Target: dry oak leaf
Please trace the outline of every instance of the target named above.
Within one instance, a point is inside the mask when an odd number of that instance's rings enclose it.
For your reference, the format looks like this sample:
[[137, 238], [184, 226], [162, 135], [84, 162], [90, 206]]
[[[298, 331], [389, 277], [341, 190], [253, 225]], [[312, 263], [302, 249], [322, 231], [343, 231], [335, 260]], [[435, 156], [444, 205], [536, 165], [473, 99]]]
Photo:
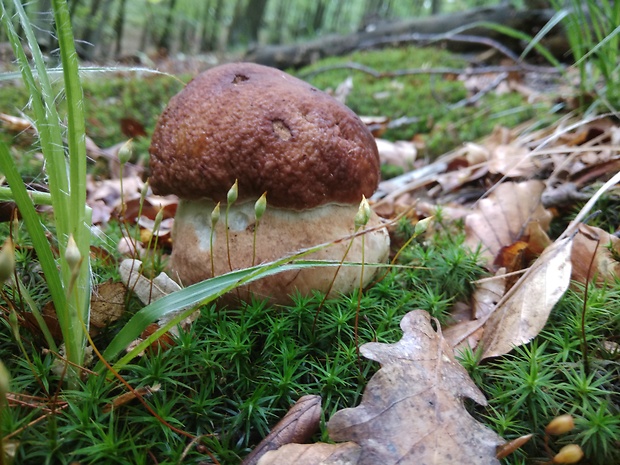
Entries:
[[274, 451], [270, 451], [261, 457], [257, 465], [355, 465], [359, 463], [362, 450], [359, 445], [351, 442], [335, 444], [318, 443], [312, 444], [287, 444]]
[[499, 436], [472, 418], [464, 407], [464, 398], [470, 398], [482, 405], [486, 405], [486, 399], [469, 377], [466, 371], [456, 360], [452, 350], [439, 331], [434, 330], [428, 313], [418, 309], [404, 316], [400, 325], [404, 333], [402, 339], [395, 344], [367, 343], [359, 349], [364, 356], [381, 364], [381, 369], [372, 377], [365, 390], [361, 404], [357, 407], [336, 412], [327, 424], [330, 437], [336, 441], [351, 441], [361, 445], [362, 451], [357, 465], [384, 464], [421, 465], [457, 463], [500, 464], [495, 457], [496, 447], [504, 442]]
[[465, 218], [466, 236], [465, 244], [474, 251], [481, 245], [481, 257], [492, 263], [502, 248], [512, 244], [523, 237], [528, 235], [533, 230], [538, 233], [548, 230], [552, 217], [551, 213], [542, 207], [541, 196], [546, 186], [542, 181], [532, 180], [518, 183], [507, 182], [499, 185], [485, 198], [478, 202], [476, 210]]
[[581, 223], [578, 227], [578, 232], [574, 240], [574, 244], [571, 259], [573, 268], [572, 273], [572, 280], [585, 284], [587, 277], [591, 280], [596, 278], [598, 284], [602, 284], [607, 281], [613, 280], [617, 277], [620, 277], [620, 263], [617, 259], [620, 254], [620, 239], [599, 228], [590, 226]]
[[557, 241], [545, 250], [542, 254], [503, 297], [499, 302], [484, 326], [484, 334], [481, 342], [483, 349], [482, 358], [493, 357], [503, 355], [511, 351], [514, 347], [528, 342], [542, 330], [552, 309], [568, 288], [571, 276], [571, 260], [572, 238], [565, 238]]

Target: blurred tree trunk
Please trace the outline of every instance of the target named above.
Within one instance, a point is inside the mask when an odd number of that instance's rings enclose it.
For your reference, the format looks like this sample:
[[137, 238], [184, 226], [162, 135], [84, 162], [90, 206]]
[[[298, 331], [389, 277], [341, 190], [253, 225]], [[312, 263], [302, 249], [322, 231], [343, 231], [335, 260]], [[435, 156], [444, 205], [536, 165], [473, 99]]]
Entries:
[[291, 3], [290, 0], [280, 0], [277, 6], [276, 13], [275, 21], [273, 26], [269, 30], [269, 38], [268, 42], [274, 44], [281, 44], [285, 35], [284, 33], [287, 22], [289, 8]]
[[56, 47], [56, 41], [54, 36], [51, 32], [53, 29], [53, 17], [51, 4], [51, 0], [42, 0], [35, 4], [37, 10], [33, 13], [32, 13], [27, 2], [24, 3], [24, 8], [31, 20], [36, 38], [38, 43], [44, 51], [54, 50]]
[[122, 45], [124, 28], [125, 22], [126, 0], [120, 0], [120, 2], [116, 17], [114, 24], [115, 42], [115, 50], [114, 54], [117, 58], [121, 55], [122, 51]]
[[243, 0], [237, 0], [234, 7], [234, 11], [232, 21], [229, 28], [226, 42], [228, 46], [229, 46], [244, 42], [245, 37], [245, 23], [244, 12], [245, 12]]
[[100, 58], [104, 60], [109, 57], [112, 45], [111, 35], [105, 33], [107, 28], [106, 27], [110, 19], [111, 6], [115, 2], [111, 1], [105, 1], [101, 13], [99, 21], [94, 21], [98, 26], [92, 35], [90, 50], [92, 50], [91, 57], [95, 59]]
[[432, 0], [431, 7], [431, 14], [433, 14], [433, 15], [441, 13], [442, 9], [442, 0]]
[[[502, 5], [457, 13], [418, 18], [412, 18], [394, 21], [373, 23], [374, 28], [347, 35], [332, 35], [320, 37], [303, 43], [290, 45], [274, 45], [259, 47], [249, 51], [244, 59], [280, 68], [299, 67], [307, 65], [323, 57], [343, 55], [362, 48], [380, 47], [388, 44], [393, 45], [415, 43], [423, 43], [429, 36], [436, 37], [463, 25], [481, 22], [491, 22], [502, 25], [534, 35], [543, 28], [556, 12], [552, 9], [532, 10], [520, 10]], [[477, 26], [467, 30], [467, 34], [496, 40], [520, 54], [524, 45], [518, 39], [511, 39], [497, 32], [487, 28]], [[458, 52], [471, 51], [481, 47], [471, 43], [454, 41], [443, 41], [435, 44]], [[563, 30], [557, 28], [556, 34], [561, 35]]]
[[220, 45], [220, 39], [222, 31], [221, 28], [222, 20], [222, 16], [224, 9], [224, 0], [216, 0], [215, 5], [215, 10], [212, 17], [211, 22], [211, 27], [209, 31], [209, 42], [210, 46], [209, 50], [217, 50]]
[[192, 51], [196, 49], [197, 25], [197, 19], [199, 16], [199, 2], [192, 2], [191, 6], [186, 6], [187, 9], [180, 21], [179, 28], [179, 44], [178, 48], [180, 52], [185, 54], [192, 53]]
[[200, 36], [199, 51], [207, 51], [212, 49], [209, 43], [209, 37], [212, 26], [212, 8], [213, 0], [208, 0], [204, 2], [204, 7], [201, 18], [201, 29]]
[[170, 49], [170, 44], [172, 24], [174, 19], [174, 13], [177, 2], [177, 0], [169, 0], [168, 7], [164, 26], [163, 31], [157, 43], [158, 48], [166, 51]]
[[343, 9], [344, 5], [344, 2], [337, 2], [333, 16], [332, 27], [333, 30], [337, 30], [340, 23]]
[[81, 0], [69, 0], [68, 3], [70, 14], [71, 19], [73, 20], [75, 15], [76, 10], [79, 5], [81, 2]]
[[391, 4], [391, 0], [367, 0], [365, 10], [362, 19], [362, 24], [360, 25], [360, 29], [364, 29], [371, 25], [379, 22], [383, 19], [388, 18], [390, 15], [392, 6]]
[[242, 44], [257, 43], [259, 33], [263, 20], [268, 0], [250, 0], [244, 5], [243, 0], [238, 0], [235, 6], [234, 14], [229, 33], [227, 42], [229, 46]]
[[261, 28], [268, 1], [269, 0], [251, 0], [248, 4], [246, 11], [246, 17], [248, 20], [249, 39], [251, 43], [257, 43], [260, 29]]
[[326, 9], [327, 5], [327, 0], [316, 0], [316, 6], [313, 17], [312, 25], [312, 29], [315, 34], [318, 31], [323, 29], [324, 22]]
[[77, 50], [81, 57], [87, 60], [91, 60], [95, 52], [93, 42], [95, 28], [103, 27], [94, 19], [97, 17], [101, 4], [101, 0], [92, 0], [88, 16], [88, 20], [84, 28], [79, 36], [81, 43], [76, 44]]

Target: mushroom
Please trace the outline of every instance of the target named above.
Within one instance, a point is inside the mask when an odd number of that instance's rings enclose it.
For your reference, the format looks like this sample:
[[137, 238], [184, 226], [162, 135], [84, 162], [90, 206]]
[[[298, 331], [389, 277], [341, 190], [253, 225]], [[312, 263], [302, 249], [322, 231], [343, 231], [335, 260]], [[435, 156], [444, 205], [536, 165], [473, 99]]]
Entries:
[[[235, 63], [218, 66], [200, 74], [171, 100], [159, 119], [150, 148], [151, 184], [154, 194], [175, 194], [180, 198], [173, 231], [173, 247], [169, 267], [175, 279], [186, 286], [212, 277], [212, 262], [215, 275], [278, 259], [315, 245], [333, 241], [339, 241], [305, 258], [321, 260], [342, 260], [351, 240], [339, 240], [355, 231], [355, 218], [363, 196], [371, 197], [379, 182], [379, 157], [373, 136], [354, 113], [336, 100], [305, 82], [276, 69], [251, 63]], [[296, 290], [305, 296], [316, 290], [333, 294], [350, 292], [360, 285], [362, 266], [344, 266], [336, 273], [335, 267], [316, 267], [285, 272], [264, 278], [242, 289], [238, 296], [247, 300], [253, 294], [269, 298], [273, 303], [287, 303]], [[389, 254], [389, 236], [378, 215], [371, 213], [364, 239], [356, 236], [346, 256], [346, 262], [383, 263]], [[265, 192], [267, 197], [267, 207], [256, 231], [255, 202]], [[228, 207], [228, 222], [224, 221], [228, 191], [238, 182], [238, 199]], [[378, 267], [363, 267], [363, 285], [370, 283]], [[212, 211], [220, 202], [222, 214], [212, 233]]]

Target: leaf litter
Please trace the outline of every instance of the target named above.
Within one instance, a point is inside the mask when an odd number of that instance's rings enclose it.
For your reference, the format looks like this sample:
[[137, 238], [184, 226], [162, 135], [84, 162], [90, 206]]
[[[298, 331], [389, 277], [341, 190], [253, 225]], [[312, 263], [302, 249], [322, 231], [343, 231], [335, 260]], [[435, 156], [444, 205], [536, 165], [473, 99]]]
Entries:
[[[554, 307], [573, 281], [581, 283], [594, 279], [600, 284], [618, 277], [620, 249], [619, 238], [605, 231], [582, 223], [603, 193], [612, 189], [620, 180], [620, 174], [610, 177], [620, 169], [620, 128], [606, 119], [579, 121], [565, 119], [545, 130], [497, 130], [481, 144], [468, 144], [428, 165], [423, 165], [399, 177], [383, 182], [373, 200], [375, 209], [393, 218], [409, 205], [416, 204], [412, 222], [434, 215], [440, 206], [445, 217], [464, 221], [467, 247], [480, 252], [492, 276], [479, 281], [469, 306], [470, 317], [444, 329], [446, 337], [432, 329], [428, 315], [420, 311], [409, 312], [401, 321], [404, 337], [398, 344], [366, 344], [359, 349], [363, 355], [381, 363], [381, 368], [368, 384], [359, 407], [337, 411], [327, 423], [328, 435], [339, 444], [289, 444], [267, 454], [258, 462], [263, 465], [301, 463], [401, 463], [405, 464], [478, 463], [497, 463], [496, 455], [503, 457], [528, 440], [529, 436], [504, 449], [499, 446], [505, 442], [471, 418], [463, 408], [463, 398], [470, 398], [483, 405], [487, 402], [454, 358], [452, 348], [482, 346], [482, 359], [507, 354], [516, 346], [527, 343], [541, 331]], [[560, 237], [554, 241], [549, 236], [551, 220], [576, 202], [590, 200]], [[593, 194], [586, 189], [599, 180], [608, 181]]]
[[361, 403], [358, 407], [340, 410], [333, 415], [326, 426], [332, 440], [345, 443], [327, 448], [323, 445], [283, 447], [276, 452], [268, 452], [258, 463], [264, 465], [300, 463], [298, 457], [303, 455], [306, 463], [322, 463], [326, 464], [347, 463], [359, 465], [370, 464], [434, 464], [457, 463], [498, 464], [496, 448], [505, 442], [495, 433], [471, 417], [465, 407], [463, 399], [467, 398], [486, 406], [486, 399], [455, 358], [452, 349], [443, 337], [439, 328], [434, 329], [429, 314], [421, 309], [405, 314], [400, 324], [404, 336], [396, 344], [368, 343], [361, 346], [360, 351], [365, 357], [380, 363], [381, 367], [367, 385]]
[[[447, 218], [465, 220], [467, 246], [480, 252], [492, 277], [479, 281], [469, 306], [470, 317], [442, 330], [433, 328], [427, 313], [415, 310], [401, 320], [404, 337], [396, 344], [369, 343], [359, 348], [363, 355], [382, 364], [380, 369], [370, 381], [359, 406], [334, 413], [327, 426], [330, 437], [339, 444], [282, 444], [308, 438], [294, 434], [296, 424], [303, 415], [298, 408], [280, 423], [254, 457], [260, 464], [371, 463], [435, 464], [446, 463], [497, 463], [496, 448], [505, 441], [469, 416], [463, 404], [465, 397], [485, 406], [486, 400], [454, 357], [452, 347], [483, 345], [483, 358], [503, 355], [539, 334], [554, 306], [573, 280], [582, 284], [594, 278], [599, 285], [618, 276], [620, 247], [617, 236], [581, 223], [602, 193], [611, 190], [619, 181], [617, 174], [592, 196], [587, 188], [620, 170], [620, 127], [610, 119], [574, 120], [565, 117], [553, 126], [537, 131], [525, 125], [511, 130], [499, 127], [481, 142], [469, 143], [425, 166], [417, 156], [417, 144], [408, 141], [394, 142], [380, 141], [382, 161], [411, 171], [381, 184], [373, 199], [375, 211], [390, 219], [415, 205], [412, 222], [434, 215], [439, 206]], [[170, 232], [172, 220], [165, 222], [163, 231], [153, 231], [153, 221], [159, 209], [164, 208], [167, 220], [173, 218], [177, 199], [143, 195], [143, 167], [126, 165], [122, 192], [117, 159], [119, 145], [101, 150], [89, 139], [89, 155], [107, 160], [113, 179], [105, 181], [88, 180], [88, 199], [96, 223], [104, 224], [114, 216], [142, 227], [139, 237], [165, 236]], [[554, 242], [548, 237], [551, 219], [578, 201], [589, 201], [563, 235]], [[102, 297], [102, 327], [116, 318], [119, 304], [114, 298]], [[126, 284], [143, 289], [141, 298], [148, 302], [153, 296], [153, 283], [125, 277]], [[4, 124], [11, 124], [23, 131], [32, 130], [28, 121], [1, 114]], [[100, 295], [125, 294], [107, 283], [100, 288]], [[141, 134], [141, 127], [132, 121], [126, 123], [128, 134]], [[313, 422], [321, 404], [311, 404]], [[174, 291], [174, 285], [163, 293]]]

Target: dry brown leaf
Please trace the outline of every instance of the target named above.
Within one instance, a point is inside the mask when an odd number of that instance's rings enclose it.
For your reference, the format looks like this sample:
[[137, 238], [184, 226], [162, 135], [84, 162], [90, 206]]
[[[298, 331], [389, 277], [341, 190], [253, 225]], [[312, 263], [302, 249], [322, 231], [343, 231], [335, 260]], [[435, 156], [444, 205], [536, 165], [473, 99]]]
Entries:
[[121, 118], [119, 122], [120, 124], [121, 131], [126, 137], [134, 139], [147, 136], [144, 126], [141, 122], [133, 118]]
[[341, 464], [358, 465], [441, 465], [452, 463], [499, 464], [496, 455], [497, 446], [505, 443], [501, 438], [471, 417], [464, 406], [464, 398], [470, 398], [482, 405], [486, 405], [486, 399], [469, 377], [466, 371], [456, 360], [452, 350], [439, 331], [434, 331], [428, 312], [417, 310], [404, 315], [400, 325], [404, 333], [402, 339], [396, 344], [368, 343], [359, 348], [364, 356], [381, 364], [381, 368], [368, 383], [359, 407], [337, 411], [326, 425], [332, 440], [348, 441], [337, 445], [319, 443], [310, 445], [288, 444], [263, 456], [257, 465]]
[[513, 440], [499, 447], [497, 453], [497, 458], [502, 459], [513, 453], [520, 448], [525, 444], [530, 441], [534, 434], [530, 434], [524, 435]]
[[538, 234], [548, 229], [552, 216], [541, 204], [541, 195], [545, 187], [543, 181], [531, 180], [526, 182], [516, 183], [507, 182], [499, 185], [490, 193], [488, 197], [479, 201], [475, 210], [465, 218], [466, 232], [465, 244], [475, 251], [481, 245], [481, 256], [492, 263], [502, 247], [512, 244], [528, 233], [528, 223], [539, 223], [540, 228], [536, 228]]
[[355, 465], [359, 463], [362, 450], [359, 445], [351, 442], [336, 444], [319, 443], [306, 445], [298, 444], [288, 444], [282, 447], [277, 450], [268, 452], [259, 460], [258, 465]]
[[506, 277], [503, 275], [507, 272], [504, 268], [500, 268], [494, 277], [485, 279], [481, 282], [479, 282], [472, 297], [473, 304], [472, 315], [475, 319], [480, 319], [488, 317], [492, 312], [505, 293], [506, 285]]
[[3, 127], [8, 131], [17, 133], [29, 131], [29, 132], [34, 133], [36, 132], [30, 120], [3, 113], [0, 113], [0, 121]]
[[[124, 259], [119, 266], [119, 271], [122, 280], [126, 287], [136, 294], [139, 299], [146, 305], [147, 305], [173, 292], [180, 290], [182, 288], [166, 274], [161, 273], [151, 280], [141, 274], [140, 270], [142, 262], [134, 259]], [[174, 342], [171, 335], [179, 335], [178, 327], [188, 328], [199, 315], [200, 311], [195, 311], [194, 313], [164, 334], [156, 341], [151, 344], [150, 348], [153, 349], [161, 348], [165, 349], [172, 346]], [[167, 314], [155, 323], [153, 323], [146, 328], [141, 335], [141, 337], [132, 342], [126, 350], [130, 350], [159, 329], [164, 326], [180, 313], [190, 307], [183, 307]]]
[[377, 146], [381, 163], [389, 164], [401, 167], [408, 171], [412, 168], [417, 156], [417, 149], [414, 143], [406, 141], [399, 141], [393, 142], [382, 139], [376, 139]]
[[173, 292], [180, 290], [182, 288], [166, 274], [161, 273], [151, 281], [140, 273], [142, 262], [138, 260], [126, 259], [119, 264], [119, 273], [124, 284], [135, 293], [142, 302], [147, 305]]
[[156, 384], [152, 386], [146, 386], [135, 389], [124, 393], [117, 396], [110, 402], [109, 402], [102, 407], [102, 412], [107, 413], [120, 407], [130, 402], [139, 397], [144, 397], [160, 390], [161, 388], [161, 384]]
[[91, 301], [90, 321], [91, 327], [91, 333], [96, 334], [100, 330], [106, 327], [120, 318], [124, 312], [125, 308], [125, 298], [127, 290], [123, 283], [115, 283], [110, 281], [101, 284], [93, 289]]
[[318, 429], [320, 424], [321, 414], [321, 397], [316, 395], [308, 395], [300, 398], [280, 421], [274, 426], [270, 432], [250, 454], [243, 460], [242, 465], [255, 465], [261, 457], [269, 451], [277, 449], [285, 444], [294, 443], [302, 443], [307, 442]]
[[467, 372], [455, 359], [452, 350], [439, 332], [434, 331], [428, 312], [417, 310], [407, 314], [401, 321], [403, 338], [396, 344], [370, 343], [363, 345], [360, 350], [364, 356], [381, 364], [381, 368], [368, 383], [359, 407], [337, 411], [327, 424], [330, 437], [337, 441], [353, 441], [363, 448], [358, 464], [435, 464], [458, 463], [497, 464], [495, 457], [496, 447], [504, 441], [469, 415], [464, 406], [463, 399], [470, 398], [482, 405], [486, 405], [485, 398], [468, 376]]
[[489, 161], [489, 172], [494, 173], [498, 173], [510, 178], [517, 177], [530, 177], [536, 174], [538, 168], [530, 155], [532, 150], [514, 141], [509, 144], [500, 144], [493, 149], [491, 153], [491, 157]]
[[483, 348], [483, 358], [498, 356], [510, 352], [514, 347], [528, 342], [540, 332], [544, 326], [552, 309], [567, 289], [570, 283], [571, 271], [571, 257], [572, 239], [568, 238], [557, 241], [546, 249], [528, 270], [505, 295], [498, 304], [486, 323], [481, 343]]
[[597, 283], [601, 284], [620, 276], [620, 263], [615, 257], [620, 256], [620, 239], [599, 228], [590, 226], [581, 223], [578, 228], [578, 232], [574, 239], [574, 244], [571, 259], [573, 268], [572, 275], [572, 279], [580, 283], [585, 283], [588, 275], [590, 280], [596, 278]]

